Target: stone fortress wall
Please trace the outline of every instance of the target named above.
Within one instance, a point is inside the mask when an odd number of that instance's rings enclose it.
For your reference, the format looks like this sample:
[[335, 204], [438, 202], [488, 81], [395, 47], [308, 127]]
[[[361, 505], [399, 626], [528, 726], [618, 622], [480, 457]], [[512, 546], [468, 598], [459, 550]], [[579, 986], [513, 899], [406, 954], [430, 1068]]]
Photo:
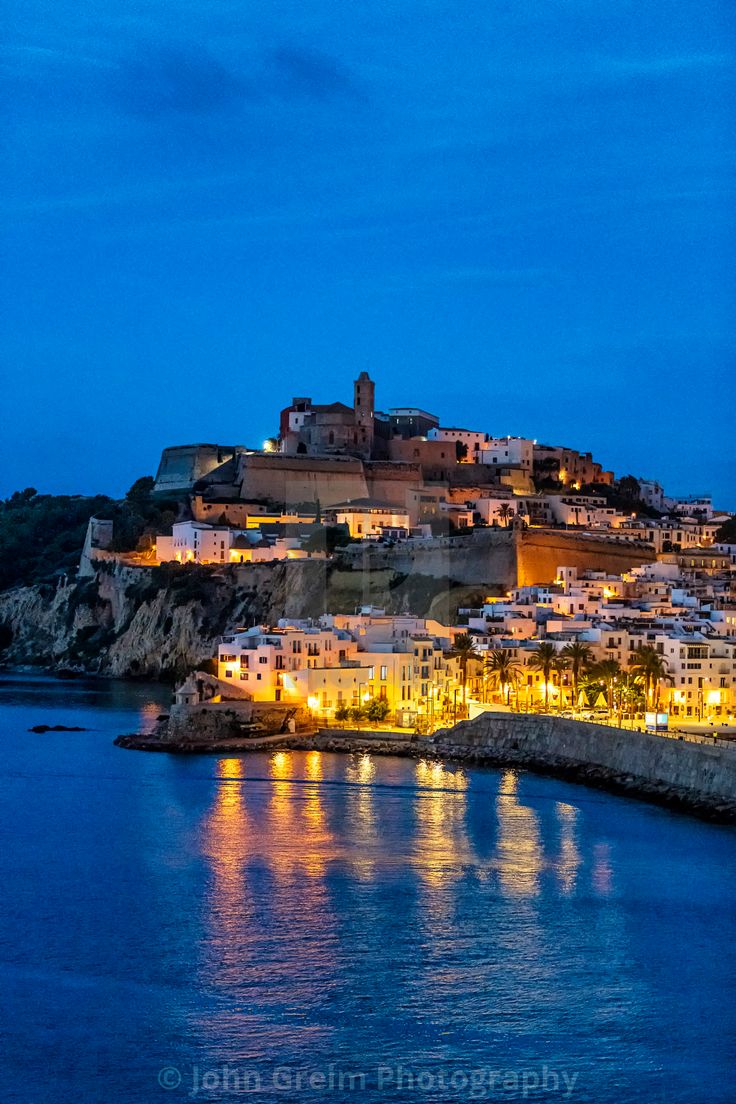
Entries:
[[352, 499], [365, 498], [369, 494], [362, 460], [355, 458], [331, 458], [252, 454], [241, 457], [239, 472], [241, 483], [240, 496], [244, 499], [268, 499], [280, 504], [295, 505], [318, 501], [323, 508]]
[[558, 567], [562, 565], [578, 568], [581, 573], [585, 571], [604, 571], [610, 574], [620, 574], [642, 564], [656, 562], [656, 552], [651, 545], [641, 542], [629, 542], [612, 534], [593, 535], [589, 533], [550, 529], [532, 528], [516, 533], [516, 560], [517, 586], [551, 582], [555, 579]]
[[[582, 569], [620, 573], [640, 564], [654, 561], [656, 555], [651, 546], [631, 543], [604, 536], [592, 538], [580, 533], [543, 529], [523, 530], [487, 528], [456, 536], [431, 538], [400, 543], [393, 547], [378, 545], [358, 548], [352, 553], [354, 567], [365, 571], [390, 570], [406, 575], [417, 574], [446, 579], [458, 584], [501, 587], [507, 590], [519, 585], [552, 583], [560, 565], [578, 566]], [[352, 556], [349, 548], [344, 555]]]
[[183, 493], [190, 491], [195, 483], [235, 456], [244, 451], [243, 446], [224, 446], [212, 444], [196, 444], [163, 448], [155, 480], [154, 490], [156, 494]]

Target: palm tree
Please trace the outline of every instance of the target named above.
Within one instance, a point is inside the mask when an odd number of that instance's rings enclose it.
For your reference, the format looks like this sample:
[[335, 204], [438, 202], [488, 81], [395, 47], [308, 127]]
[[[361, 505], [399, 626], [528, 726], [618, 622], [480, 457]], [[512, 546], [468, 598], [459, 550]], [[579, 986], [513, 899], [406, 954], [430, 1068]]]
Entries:
[[569, 665], [567, 659], [560, 653], [558, 653], [552, 664], [552, 668], [558, 679], [559, 694], [558, 701], [558, 711], [562, 708], [563, 703], [562, 680], [563, 673], [567, 670]]
[[531, 669], [542, 672], [544, 683], [544, 697], [545, 711], [548, 707], [548, 698], [549, 684], [552, 670], [558, 655], [557, 651], [553, 644], [548, 642], [541, 642], [528, 659], [528, 664]]
[[613, 711], [613, 701], [614, 685], [623, 672], [617, 659], [603, 659], [593, 668], [593, 674], [601, 681], [605, 684], [607, 691], [608, 707], [609, 713]]
[[475, 647], [475, 641], [470, 633], [460, 633], [455, 638], [452, 650], [450, 654], [459, 661], [462, 690], [463, 709], [465, 710], [468, 674], [468, 661], [473, 660], [480, 660], [480, 656]]
[[573, 641], [565, 646], [562, 650], [561, 655], [566, 658], [569, 664], [572, 676], [574, 705], [577, 706], [580, 676], [588, 670], [592, 663], [592, 652], [589, 646], [579, 641]]
[[489, 652], [484, 664], [485, 670], [500, 688], [508, 706], [510, 688], [520, 673], [520, 666], [514, 662], [509, 652], [501, 647]]
[[661, 680], [670, 679], [666, 659], [652, 646], [640, 646], [634, 654], [630, 669], [635, 679], [644, 685], [646, 701], [648, 705], [658, 705], [659, 699], [659, 684]]
[[509, 521], [515, 511], [506, 503], [502, 503], [496, 511], [505, 526], [508, 527]]
[[637, 711], [637, 698], [642, 694], [642, 687], [634, 673], [630, 670], [623, 674], [620, 681], [619, 694], [619, 709], [626, 716]]

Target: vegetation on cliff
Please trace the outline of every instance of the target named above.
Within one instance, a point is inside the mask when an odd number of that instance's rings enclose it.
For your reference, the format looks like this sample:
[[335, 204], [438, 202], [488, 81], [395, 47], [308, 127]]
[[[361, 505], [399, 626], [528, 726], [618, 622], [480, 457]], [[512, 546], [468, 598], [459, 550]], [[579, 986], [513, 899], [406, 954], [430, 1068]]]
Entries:
[[112, 550], [117, 552], [142, 551], [150, 548], [155, 539], [155, 534], [169, 529], [176, 519], [179, 511], [178, 500], [164, 501], [153, 496], [154, 479], [150, 475], [137, 479], [127, 493], [124, 500], [112, 503], [97, 516], [113, 521], [113, 535]]
[[633, 475], [627, 475], [620, 478], [611, 486], [599, 484], [594, 484], [583, 488], [583, 493], [592, 494], [604, 497], [608, 505], [625, 513], [632, 512], [643, 517], [658, 518], [662, 516], [659, 511], [645, 502], [641, 496], [641, 487], [639, 482]]
[[83, 546], [88, 521], [92, 517], [113, 520], [113, 548], [118, 551], [131, 551], [146, 543], [151, 534], [172, 524], [176, 516], [176, 503], [161, 502], [152, 498], [153, 477], [143, 477], [134, 483], [123, 500], [117, 501], [105, 495], [81, 496], [39, 494], [35, 487], [16, 492], [0, 504], [0, 591], [18, 585], [30, 585], [51, 581], [61, 575], [74, 575]]
[[89, 518], [112, 506], [112, 500], [105, 496], [56, 496], [39, 494], [35, 488], [27, 488], [0, 502], [0, 590], [21, 584], [28, 585], [49, 580], [62, 573], [72, 573], [76, 570]]

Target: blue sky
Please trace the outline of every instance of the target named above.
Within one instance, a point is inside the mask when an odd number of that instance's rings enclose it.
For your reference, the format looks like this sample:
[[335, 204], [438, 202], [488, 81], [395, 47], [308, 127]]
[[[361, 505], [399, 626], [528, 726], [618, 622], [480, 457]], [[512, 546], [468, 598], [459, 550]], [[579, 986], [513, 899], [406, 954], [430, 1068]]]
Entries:
[[258, 444], [277, 428], [277, 412], [295, 394], [350, 401], [352, 377], [365, 368], [376, 378], [378, 406], [421, 404], [452, 424], [589, 448], [607, 467], [660, 479], [673, 492], [712, 491], [723, 505], [736, 508], [734, 187], [736, 18], [730, 3], [605, 0], [324, 2], [281, 0], [105, 0], [5, 0], [7, 30], [1, 60], [3, 130], [0, 287], [6, 307], [0, 325], [5, 415], [0, 448], [0, 495], [30, 484], [48, 492], [122, 492], [138, 475], [154, 471], [163, 445], [200, 441]]

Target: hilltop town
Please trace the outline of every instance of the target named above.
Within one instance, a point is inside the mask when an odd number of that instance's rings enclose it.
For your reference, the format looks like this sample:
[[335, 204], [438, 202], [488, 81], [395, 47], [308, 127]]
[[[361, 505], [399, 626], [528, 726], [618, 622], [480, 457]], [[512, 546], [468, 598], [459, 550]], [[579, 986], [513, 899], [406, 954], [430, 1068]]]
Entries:
[[[88, 577], [110, 568], [209, 571], [245, 590], [267, 587], [264, 566], [287, 571], [294, 561], [316, 561], [311, 577], [322, 611], [310, 616], [275, 616], [270, 623], [233, 621], [213, 644], [211, 662], [185, 680], [178, 693], [179, 704], [259, 702], [295, 706], [314, 721], [387, 723], [426, 731], [486, 708], [565, 712], [636, 724], [653, 711], [671, 724], [727, 725], [736, 709], [736, 544], [718, 538], [731, 522], [707, 497], [673, 498], [654, 479], [616, 476], [588, 453], [513, 436], [495, 437], [481, 429], [444, 427], [436, 415], [412, 406], [376, 411], [374, 382], [363, 371], [353, 384], [353, 405], [296, 397], [280, 412], [278, 434], [258, 448], [203, 444], [165, 448], [150, 496], [175, 508], [177, 520], [129, 554], [113, 550], [114, 521], [91, 519], [80, 571]], [[291, 577], [295, 587], [304, 586], [304, 575]]]
[[[484, 528], [565, 530], [596, 535], [605, 540], [645, 542], [654, 554], [710, 546], [729, 515], [715, 512], [710, 497], [671, 498], [657, 481], [627, 476], [618, 480], [587, 452], [513, 436], [495, 437], [483, 430], [441, 426], [438, 416], [414, 407], [391, 408], [385, 413], [375, 409], [375, 384], [364, 371], [353, 383], [353, 403], [316, 404], [309, 397], [296, 397], [280, 413], [278, 435], [265, 441], [260, 449], [218, 444], [180, 445], [164, 449], [152, 489], [155, 498], [176, 501], [179, 516], [170, 531], [158, 533], [148, 559], [207, 564], [268, 562], [330, 552], [329, 541], [319, 539], [325, 528], [335, 527], [331, 541], [377, 541], [383, 544], [422, 540]], [[90, 534], [91, 546], [102, 552], [113, 543], [112, 522], [97, 525]]]

